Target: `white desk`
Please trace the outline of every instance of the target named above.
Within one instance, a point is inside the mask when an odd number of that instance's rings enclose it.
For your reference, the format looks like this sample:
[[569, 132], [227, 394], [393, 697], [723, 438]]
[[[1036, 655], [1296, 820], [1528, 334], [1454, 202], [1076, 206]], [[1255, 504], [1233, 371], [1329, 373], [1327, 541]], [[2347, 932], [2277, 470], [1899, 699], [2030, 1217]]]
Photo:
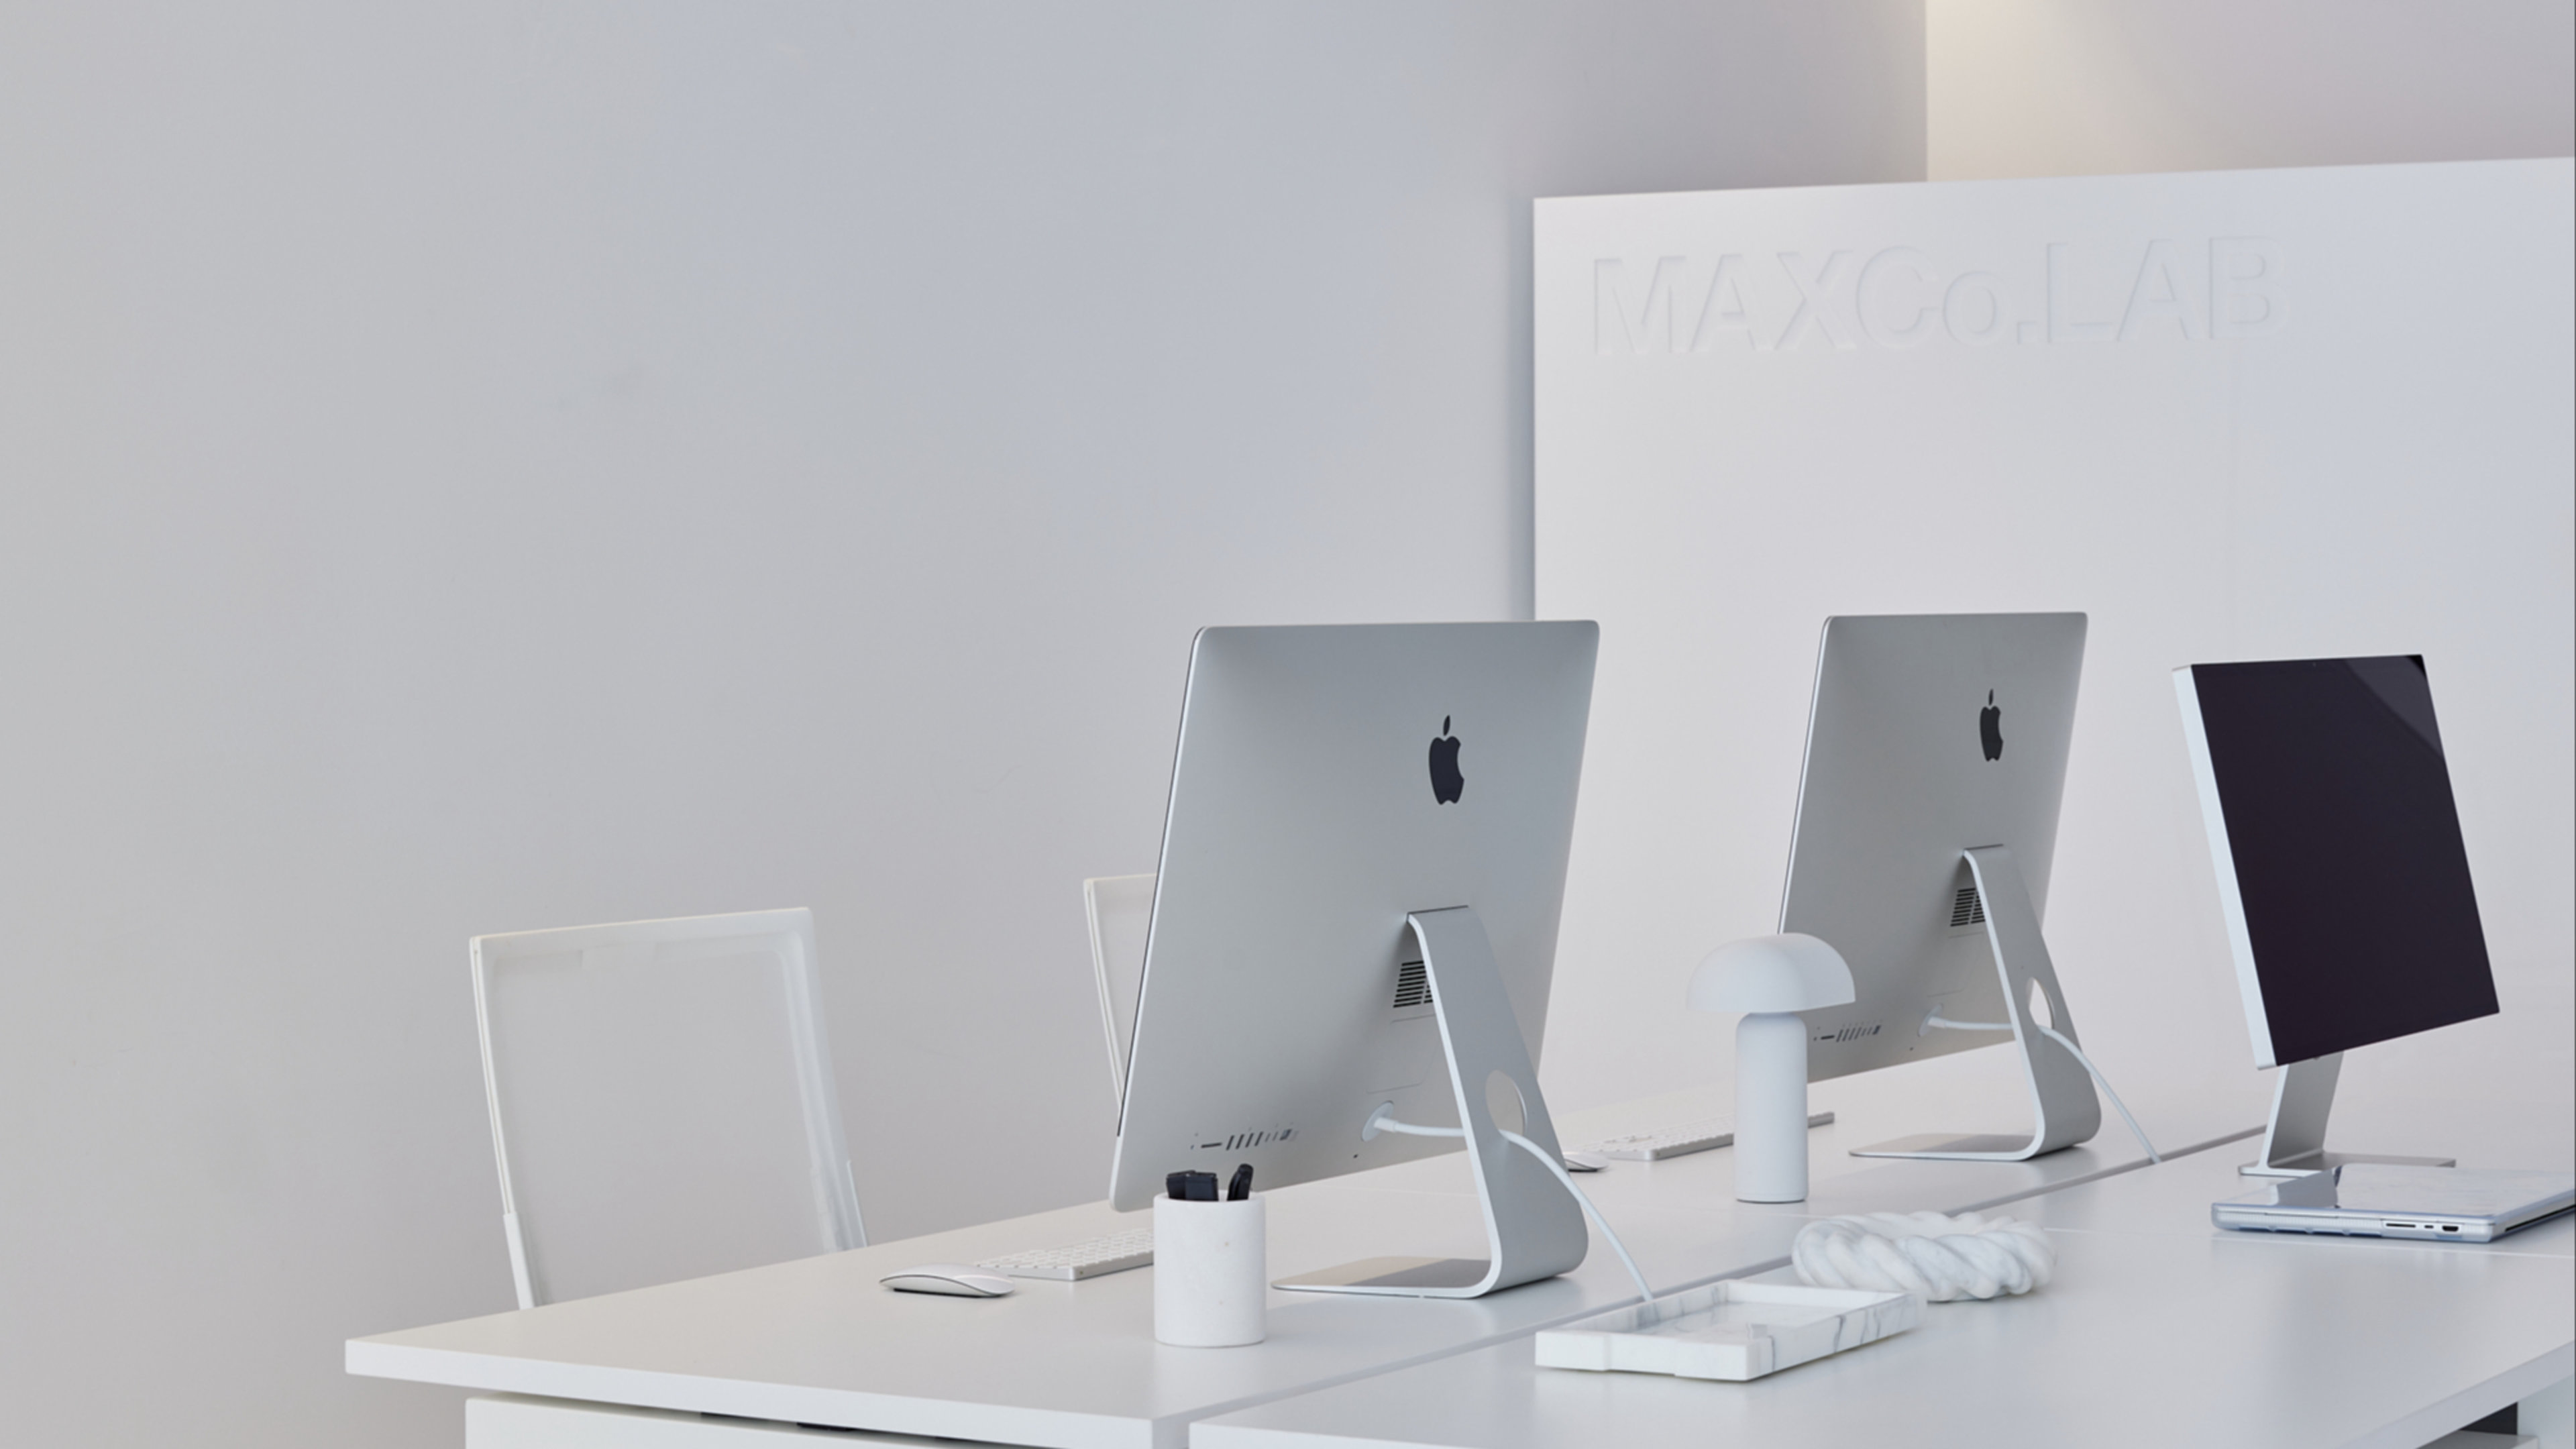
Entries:
[[[2209, 1224], [2209, 1203], [2248, 1189], [2234, 1169], [2248, 1154], [2240, 1144], [2031, 1198], [2012, 1211], [2048, 1228], [2061, 1256], [2057, 1282], [2025, 1299], [1933, 1306], [1918, 1329], [1748, 1385], [1538, 1369], [1526, 1339], [1207, 1420], [1193, 1428], [1195, 1449], [1316, 1449], [1342, 1445], [1557, 1449], [1612, 1443], [1846, 1446], [1905, 1444], [1994, 1446], [2343, 1446], [2412, 1449], [2576, 1373], [2576, 1222], [2562, 1217], [2488, 1246], [2227, 1233]], [[2500, 1112], [2452, 1118], [2444, 1131], [2390, 1111], [2337, 1136], [2399, 1151], [2449, 1147], [2467, 1164], [2567, 1168], [2576, 1149], [2567, 1102], [2540, 1099]]]
[[[1074, 1284], [1027, 1282], [1009, 1299], [962, 1300], [889, 1293], [875, 1279], [914, 1262], [960, 1261], [1102, 1234], [1134, 1223], [1095, 1204], [772, 1267], [350, 1341], [349, 1371], [551, 1399], [1031, 1445], [1180, 1446], [1194, 1421], [1502, 1342], [1621, 1303], [1634, 1293], [1605, 1244], [1574, 1274], [1470, 1302], [1271, 1294], [1268, 1342], [1248, 1349], [1176, 1350], [1152, 1340], [1150, 1268]], [[2115, 1124], [2089, 1144], [2030, 1164], [1895, 1163], [1850, 1159], [1843, 1148], [1914, 1131], [2010, 1125], [2009, 1090], [1991, 1092], [1992, 1112], [1927, 1068], [1977, 1085], [1979, 1062], [1959, 1058], [1820, 1086], [1815, 1099], [1843, 1118], [1814, 1134], [1815, 1212], [1976, 1207], [2121, 1172], [2143, 1161]], [[1732, 1201], [1732, 1153], [1719, 1151], [1652, 1165], [1619, 1164], [1585, 1182], [1660, 1291], [1782, 1264], [1801, 1215]], [[1272, 1277], [1392, 1252], [1481, 1255], [1481, 1231], [1460, 1156], [1275, 1192], [1269, 1214]], [[648, 1433], [695, 1446], [770, 1433], [750, 1426], [499, 1403], [479, 1406], [477, 1432], [497, 1444], [643, 1443]], [[2247, 1134], [2261, 1102], [2253, 1084], [2235, 1098], [2146, 1107], [2148, 1127], [2169, 1150]], [[1710, 1096], [1688, 1094], [1564, 1119], [1566, 1140], [1663, 1124], [1716, 1107]]]

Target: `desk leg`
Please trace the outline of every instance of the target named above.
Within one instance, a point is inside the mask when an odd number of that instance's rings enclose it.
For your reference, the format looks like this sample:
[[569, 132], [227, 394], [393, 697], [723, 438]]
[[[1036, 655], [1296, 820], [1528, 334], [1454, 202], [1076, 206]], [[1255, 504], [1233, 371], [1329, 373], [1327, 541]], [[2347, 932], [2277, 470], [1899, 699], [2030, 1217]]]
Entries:
[[2527, 1398], [2518, 1405], [2517, 1432], [2537, 1437], [2543, 1449], [2567, 1449], [2576, 1444], [2576, 1379], [2562, 1379], [2558, 1383]]

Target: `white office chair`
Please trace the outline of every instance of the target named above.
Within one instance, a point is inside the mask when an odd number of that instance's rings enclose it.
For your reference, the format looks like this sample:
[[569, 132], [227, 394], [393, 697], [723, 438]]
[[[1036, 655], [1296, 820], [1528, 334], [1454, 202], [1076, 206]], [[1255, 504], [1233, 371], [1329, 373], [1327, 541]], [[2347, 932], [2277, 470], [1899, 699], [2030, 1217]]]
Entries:
[[1130, 1052], [1142, 976], [1156, 875], [1147, 874], [1085, 879], [1083, 886], [1095, 977], [1109, 1056], [1114, 1100], [1123, 1104], [1124, 1075]]
[[821, 1019], [812, 915], [802, 908], [481, 936], [469, 943], [479, 1030], [513, 1276], [522, 1308], [865, 1245]]

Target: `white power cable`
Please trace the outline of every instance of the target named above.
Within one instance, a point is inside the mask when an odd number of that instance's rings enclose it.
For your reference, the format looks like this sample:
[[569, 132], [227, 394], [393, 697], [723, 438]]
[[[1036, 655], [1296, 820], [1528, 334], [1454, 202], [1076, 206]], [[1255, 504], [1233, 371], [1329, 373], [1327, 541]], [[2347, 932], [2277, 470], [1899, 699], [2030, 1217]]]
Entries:
[[[1656, 1295], [1617, 1235], [1594, 1204], [1554, 1157], [1525, 1136], [1497, 1126], [1497, 1131], [1507, 1141], [1529, 1153], [1559, 1181], [1602, 1232], [1638, 1288], [1642, 1302], [1652, 1303]], [[1381, 1108], [1363, 1130], [1388, 1131], [1405, 1135], [1456, 1138], [1466, 1137], [1465, 1128], [1424, 1126], [1400, 1122]]]
[[1619, 1238], [1589, 1198], [1565, 1170], [1560, 1160], [1520, 1134], [1497, 1128], [1502, 1137], [1530, 1154], [1560, 1182], [1602, 1231], [1638, 1288], [1642, 1302], [1651, 1303], [1656, 1296]]
[[[2031, 1024], [2040, 1032], [2069, 1051], [2091, 1076], [2111, 1102], [2152, 1163], [2161, 1163], [2163, 1159], [2102, 1073], [2076, 1043], [2050, 1026], [2034, 1020]], [[1953, 1022], [1936, 1014], [1926, 1019], [1928, 1027], [1967, 1030], [2010, 1031], [2014, 1028], [2008, 1023]]]

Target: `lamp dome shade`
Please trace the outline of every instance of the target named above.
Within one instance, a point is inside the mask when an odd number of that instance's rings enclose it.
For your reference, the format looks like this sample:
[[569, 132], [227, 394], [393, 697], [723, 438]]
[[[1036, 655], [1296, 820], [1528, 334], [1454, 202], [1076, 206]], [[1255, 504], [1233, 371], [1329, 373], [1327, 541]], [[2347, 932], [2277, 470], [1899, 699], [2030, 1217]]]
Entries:
[[1830, 944], [1814, 936], [1792, 933], [1748, 938], [1728, 943], [1709, 954], [1696, 968], [1687, 994], [1689, 1008], [1700, 1011], [1750, 1013], [1789, 1013], [1851, 1003], [1856, 991], [1848, 964]]

